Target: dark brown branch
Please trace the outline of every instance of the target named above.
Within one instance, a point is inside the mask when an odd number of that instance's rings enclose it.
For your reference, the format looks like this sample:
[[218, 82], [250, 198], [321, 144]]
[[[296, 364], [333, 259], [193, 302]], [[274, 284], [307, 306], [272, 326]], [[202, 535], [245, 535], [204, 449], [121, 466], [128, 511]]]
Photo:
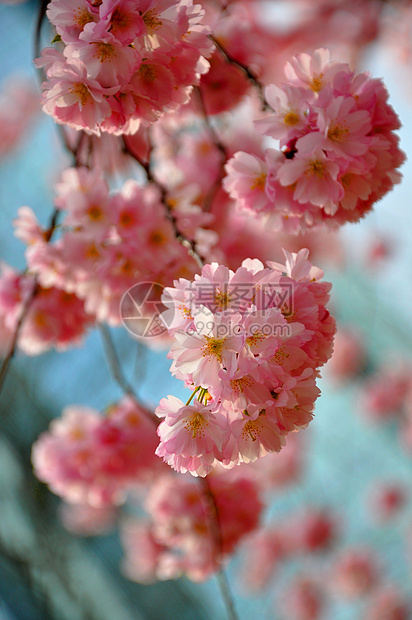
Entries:
[[210, 37], [219, 51], [220, 51], [229, 63], [237, 67], [243, 71], [248, 79], [253, 85], [256, 89], [262, 102], [262, 109], [266, 110], [270, 107], [265, 97], [264, 92], [264, 86], [258, 78], [250, 68], [246, 65], [238, 61], [232, 57], [228, 51], [224, 48], [220, 42], [211, 35]]
[[19, 335], [32, 304], [38, 292], [39, 288], [37, 281], [37, 278], [33, 282], [33, 287], [31, 292], [26, 301], [22, 306], [19, 318], [13, 333], [11, 341], [6, 355], [2, 362], [0, 369], [0, 393], [1, 393], [11, 362], [15, 354], [17, 347]]

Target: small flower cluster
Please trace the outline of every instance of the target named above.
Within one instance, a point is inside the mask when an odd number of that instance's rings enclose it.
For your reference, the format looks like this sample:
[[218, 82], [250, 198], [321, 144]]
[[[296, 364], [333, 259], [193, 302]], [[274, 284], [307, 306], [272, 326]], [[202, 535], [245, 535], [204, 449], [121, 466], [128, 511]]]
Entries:
[[35, 292], [19, 332], [18, 347], [28, 355], [37, 355], [53, 347], [60, 351], [80, 342], [86, 331], [95, 321], [94, 315], [88, 314], [85, 310], [83, 301], [74, 294], [55, 287], [40, 287], [31, 274], [20, 274], [10, 267], [4, 264], [0, 278], [0, 355], [5, 354], [10, 346], [24, 309]]
[[288, 81], [280, 87], [269, 85], [264, 94], [274, 113], [254, 123], [262, 134], [279, 140], [280, 149], [267, 149], [264, 160], [254, 155], [239, 151], [226, 165], [227, 176], [224, 181], [225, 189], [240, 207], [268, 219], [275, 228], [297, 233], [324, 224], [335, 227], [348, 222], [356, 222], [372, 209], [374, 203], [384, 196], [400, 179], [398, 168], [406, 158], [398, 146], [399, 140], [394, 131], [401, 126], [398, 117], [388, 102], [388, 94], [381, 80], [371, 78], [367, 72], [356, 74], [346, 63], [330, 62], [328, 49], [318, 49], [311, 55], [301, 53], [286, 64], [285, 73]]
[[160, 440], [156, 453], [176, 470], [205, 477], [218, 462], [228, 467], [244, 462], [253, 461], [270, 452], [278, 452], [285, 443], [285, 438], [289, 433], [306, 427], [312, 418], [314, 403], [319, 394], [316, 382], [318, 368], [327, 361], [332, 352], [335, 323], [325, 306], [329, 298], [330, 284], [320, 281], [324, 273], [309, 262], [307, 249], [296, 254], [286, 253], [286, 265], [270, 262], [266, 269], [259, 260], [246, 259], [236, 273], [217, 263], [207, 264], [193, 282], [183, 279], [175, 282], [175, 288], [166, 288], [161, 299], [168, 308], [163, 317], [174, 340], [168, 357], [173, 359], [171, 372], [194, 390], [187, 404], [172, 396], [162, 399], [155, 413], [163, 419], [158, 429]]
[[229, 556], [243, 537], [258, 527], [263, 505], [259, 498], [258, 485], [247, 479], [227, 480], [225, 474], [209, 477], [209, 484], [218, 517], [218, 523], [214, 516], [208, 493], [204, 492], [201, 486], [183, 476], [168, 475], [159, 477], [151, 488], [145, 502], [145, 507], [150, 519], [146, 521], [131, 520], [125, 524], [122, 530], [122, 537], [126, 554], [123, 569], [127, 576], [135, 581], [149, 583], [159, 579], [172, 579], [185, 574], [193, 581], [204, 581], [221, 568], [221, 559]]
[[[57, 194], [56, 205], [64, 215], [60, 237], [54, 242], [47, 242], [41, 234], [37, 234], [38, 228], [34, 214], [27, 208], [20, 212], [15, 224], [17, 236], [28, 243], [26, 258], [30, 271], [36, 274], [41, 285], [45, 287], [56, 286], [76, 295], [83, 300], [87, 312], [113, 325], [118, 325], [120, 321], [119, 308], [120, 300], [126, 291], [140, 281], [163, 282], [170, 283], [176, 275], [193, 273], [196, 268], [194, 262], [191, 272], [187, 257], [187, 250], [177, 242], [172, 225], [165, 215], [165, 206], [161, 203], [161, 191], [153, 185], [141, 186], [131, 179], [125, 183], [121, 190], [111, 193], [102, 173], [99, 169], [90, 170], [82, 167], [66, 169], [56, 187]], [[195, 205], [185, 204], [183, 215], [176, 206], [175, 215], [181, 231], [189, 231], [195, 239], [202, 238], [202, 229], [197, 227], [211, 218], [208, 214], [203, 215]]]
[[62, 52], [52, 47], [45, 48], [36, 62], [37, 66], [44, 68], [47, 78], [43, 85], [43, 109], [57, 122], [98, 135], [103, 131], [116, 134], [133, 133], [138, 130], [140, 123], [151, 124], [162, 114], [187, 102], [193, 86], [199, 82], [200, 75], [208, 71], [209, 65], [204, 56], [210, 55], [212, 44], [208, 38], [209, 30], [202, 22], [204, 12], [200, 5], [193, 5], [191, 0], [107, 0], [97, 3], [86, 0], [52, 0], [46, 14], [58, 33], [57, 40], [62, 42]]
[[65, 409], [61, 418], [52, 422], [49, 431], [42, 433], [33, 446], [32, 460], [37, 477], [48, 484], [52, 491], [71, 503], [86, 504], [99, 508], [124, 501], [126, 492], [140, 483], [145, 482], [158, 471], [161, 464], [154, 456], [156, 441], [155, 426], [144, 411], [128, 396], [111, 408], [104, 417], [96, 410], [80, 406], [70, 406]]

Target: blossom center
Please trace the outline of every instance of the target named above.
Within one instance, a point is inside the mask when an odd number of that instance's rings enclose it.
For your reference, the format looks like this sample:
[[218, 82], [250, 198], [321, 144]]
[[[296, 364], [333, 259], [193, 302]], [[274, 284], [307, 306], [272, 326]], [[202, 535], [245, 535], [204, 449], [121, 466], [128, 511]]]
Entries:
[[70, 90], [71, 93], [77, 96], [82, 106], [86, 105], [89, 100], [90, 100], [91, 96], [91, 94], [87, 87], [84, 83], [78, 82], [80, 83], [74, 83], [72, 88]]
[[108, 61], [110, 61], [115, 55], [116, 54], [114, 46], [110, 44], [101, 42], [103, 43], [98, 43], [97, 51], [97, 55], [101, 63]]
[[87, 248], [85, 255], [86, 258], [99, 258], [100, 255], [94, 243]]
[[230, 385], [234, 392], [238, 393], [243, 392], [245, 388], [250, 386], [252, 383], [251, 379], [246, 376], [239, 379], [231, 380], [230, 381]]
[[351, 185], [352, 177], [353, 175], [349, 173], [345, 173], [340, 179], [340, 181], [344, 188], [346, 189]]
[[186, 420], [184, 424], [187, 431], [191, 434], [192, 438], [200, 437], [205, 435], [205, 428], [208, 426], [209, 422], [201, 413], [197, 412], [190, 418]]
[[319, 160], [314, 160], [310, 162], [308, 167], [306, 171], [306, 175], [309, 176], [314, 176], [319, 180], [323, 179], [325, 177], [326, 171], [326, 164], [323, 162]]
[[91, 206], [88, 210], [87, 212], [90, 218], [91, 219], [95, 221], [101, 219], [102, 215], [102, 210], [97, 206]]
[[286, 125], [294, 126], [295, 125], [299, 122], [299, 118], [298, 114], [294, 111], [288, 111], [285, 115], [283, 120]]
[[156, 67], [154, 65], [148, 64], [143, 64], [139, 69], [139, 73], [143, 81], [147, 83], [151, 83], [155, 81], [157, 77], [158, 72]]
[[248, 420], [250, 421], [247, 421], [243, 428], [242, 434], [242, 438], [246, 440], [252, 439], [250, 440], [255, 441], [256, 441], [258, 437], [259, 437], [261, 433], [261, 429], [257, 423], [257, 422], [253, 420]]
[[260, 190], [264, 190], [266, 182], [266, 177], [268, 176], [264, 173], [263, 173], [259, 176], [254, 178], [252, 183], [251, 190], [255, 190], [256, 189]]
[[326, 84], [326, 80], [323, 73], [314, 73], [310, 84], [310, 88], [315, 92], [317, 92], [321, 91]]
[[223, 338], [219, 339], [208, 336], [206, 336], [206, 344], [203, 348], [203, 356], [213, 356], [217, 358], [221, 363], [222, 359], [222, 350], [224, 345], [225, 339]]
[[348, 126], [344, 123], [339, 122], [335, 119], [333, 123], [329, 128], [327, 135], [329, 139], [335, 142], [341, 142], [345, 143], [349, 140], [350, 134]]
[[166, 239], [164, 235], [161, 232], [157, 231], [153, 231], [150, 237], [150, 241], [154, 244], [159, 245], [163, 243]]
[[79, 9], [73, 13], [73, 22], [82, 29], [83, 29], [86, 24], [92, 22], [93, 20], [91, 16], [86, 9]]
[[126, 28], [129, 22], [129, 18], [128, 18], [127, 14], [123, 13], [118, 9], [120, 8], [116, 8], [112, 15], [111, 20], [112, 25], [116, 28], [121, 29]]
[[143, 20], [150, 35], [152, 34], [161, 28], [163, 22], [158, 18], [158, 14], [153, 8], [144, 14]]
[[219, 309], [220, 310], [227, 309], [229, 305], [231, 296], [229, 292], [222, 292], [218, 289], [217, 289], [214, 295], [214, 300]]

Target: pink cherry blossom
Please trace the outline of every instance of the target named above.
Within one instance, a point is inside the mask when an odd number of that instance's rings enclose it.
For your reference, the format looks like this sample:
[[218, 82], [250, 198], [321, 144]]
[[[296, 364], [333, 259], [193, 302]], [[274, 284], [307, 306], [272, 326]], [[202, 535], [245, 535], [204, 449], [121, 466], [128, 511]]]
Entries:
[[167, 400], [163, 398], [155, 412], [165, 418], [158, 427], [158, 434], [160, 438], [160, 443], [156, 451], [157, 455], [162, 457], [170, 465], [175, 469], [184, 473], [188, 471], [194, 475], [204, 476], [211, 471], [215, 462], [215, 457], [220, 454], [228, 438], [228, 426], [226, 418], [220, 413], [214, 413], [207, 407], [195, 400], [193, 404], [185, 406], [183, 402], [176, 398], [169, 396]]

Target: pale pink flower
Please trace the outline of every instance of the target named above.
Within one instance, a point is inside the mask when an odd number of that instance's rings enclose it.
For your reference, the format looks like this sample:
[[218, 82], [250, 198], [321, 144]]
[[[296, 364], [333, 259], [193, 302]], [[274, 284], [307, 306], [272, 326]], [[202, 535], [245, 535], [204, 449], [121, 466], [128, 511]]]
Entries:
[[262, 160], [254, 155], [242, 152], [237, 152], [234, 157], [225, 164], [225, 168], [227, 175], [223, 182], [223, 186], [230, 196], [239, 203], [242, 208], [252, 210], [258, 212], [267, 208], [268, 198], [265, 190], [268, 171], [266, 163]]
[[136, 11], [136, 4], [135, 0], [103, 0], [99, 7], [99, 13], [100, 17], [106, 25], [108, 31], [120, 42], [124, 45], [130, 45], [136, 37], [141, 36], [145, 29], [144, 19], [140, 10]]
[[231, 109], [237, 105], [246, 94], [250, 87], [247, 79], [242, 70], [233, 64], [229, 64], [219, 51], [215, 51], [209, 60], [210, 64], [210, 69], [202, 78], [200, 84], [200, 88], [204, 102], [206, 113], [209, 115], [215, 115]]
[[111, 109], [106, 97], [118, 91], [118, 85], [111, 88], [104, 88], [95, 80], [88, 77], [85, 65], [80, 61], [74, 59], [69, 63], [64, 64], [56, 63], [50, 68], [47, 79], [43, 84], [43, 110], [54, 118], [56, 122], [66, 124], [75, 129], [86, 129], [92, 133], [99, 134], [101, 122], [111, 114]]
[[27, 79], [14, 76], [2, 81], [0, 96], [0, 158], [5, 157], [27, 137], [40, 109], [40, 98], [34, 84]]
[[36, 474], [40, 479], [48, 484], [53, 491], [68, 501], [76, 503], [86, 503], [98, 508], [112, 504], [119, 504], [125, 501], [127, 490], [132, 489], [141, 482], [149, 480], [163, 466], [153, 453], [157, 442], [155, 424], [147, 418], [148, 412], [144, 411], [131, 398], [125, 398], [108, 410], [106, 417], [101, 416], [97, 411], [79, 406], [72, 406], [65, 409], [62, 418], [52, 422], [49, 431], [42, 434], [33, 447], [33, 463]]
[[26, 206], [21, 206], [17, 212], [17, 217], [13, 220], [14, 232], [15, 236], [27, 245], [32, 245], [38, 243], [43, 243], [45, 240], [45, 230], [40, 225], [32, 209]]
[[185, 406], [183, 402], [173, 397], [160, 401], [160, 408], [156, 409], [155, 413], [165, 418], [158, 427], [158, 434], [160, 438], [160, 443], [156, 451], [157, 455], [162, 457], [170, 465], [183, 473], [189, 470], [192, 475], [206, 476], [211, 471], [215, 462], [215, 457], [219, 455], [228, 439], [228, 424], [226, 418], [220, 413], [213, 413], [210, 408], [204, 406], [195, 400], [193, 404]]
[[285, 84], [282, 89], [272, 84], [265, 89], [265, 98], [275, 112], [275, 114], [254, 122], [257, 129], [264, 134], [280, 140], [282, 144], [303, 134], [309, 122], [308, 115], [308, 105], [305, 100], [305, 91], [298, 87], [291, 85]]
[[70, 62], [76, 57], [87, 66], [88, 77], [98, 81], [104, 87], [111, 87], [120, 85], [128, 82], [132, 74], [137, 68], [141, 61], [141, 57], [135, 49], [129, 46], [124, 46], [110, 33], [106, 31], [103, 22], [91, 23], [86, 25], [77, 42], [66, 46], [64, 53]]
[[371, 143], [371, 138], [368, 137], [372, 128], [370, 111], [366, 110], [360, 110], [353, 98], [341, 96], [333, 99], [330, 104], [326, 106], [324, 110], [320, 109], [317, 122], [318, 130], [326, 136], [322, 147], [328, 151], [333, 151], [336, 157], [358, 157], [366, 153]]
[[86, 24], [93, 22], [97, 22], [99, 18], [97, 11], [88, 0], [75, 0], [75, 3], [71, 0], [52, 0], [47, 7], [47, 16], [50, 21], [55, 27], [57, 32], [65, 43], [69, 43], [77, 41], [80, 34], [83, 30]]
[[333, 78], [339, 71], [347, 70], [347, 65], [343, 63], [331, 62], [329, 50], [324, 48], [320, 48], [314, 51], [312, 55], [304, 53], [299, 54], [286, 63], [285, 68], [285, 75], [289, 82], [298, 86], [308, 87], [313, 96], [317, 96], [324, 88], [330, 85]]
[[298, 150], [297, 154], [293, 160], [287, 160], [278, 170], [277, 175], [280, 182], [284, 187], [296, 184], [293, 197], [299, 202], [305, 203], [309, 202], [319, 207], [323, 207], [327, 213], [333, 215], [337, 208], [339, 201], [344, 197], [344, 189], [337, 179], [339, 172], [339, 166], [325, 155], [324, 151], [325, 143], [320, 134], [313, 133], [299, 139], [296, 145]]
[[242, 419], [235, 420], [231, 424], [231, 431], [233, 435], [233, 441], [229, 443], [225, 452], [230, 462], [238, 463], [243, 462], [247, 463], [255, 460], [272, 452], [279, 452], [285, 442], [282, 431], [280, 430], [276, 420], [272, 419], [265, 409], [260, 410], [254, 405], [250, 405], [246, 408]]
[[195, 329], [189, 333], [178, 330], [174, 334], [175, 339], [169, 355], [173, 360], [171, 371], [181, 378], [190, 377], [195, 384], [205, 387], [211, 387], [219, 381], [218, 373], [224, 366], [230, 374], [236, 370], [236, 356], [240, 351], [244, 342], [243, 330], [240, 324], [241, 316], [237, 313], [224, 313], [215, 315], [204, 307], [195, 314], [194, 321]]

